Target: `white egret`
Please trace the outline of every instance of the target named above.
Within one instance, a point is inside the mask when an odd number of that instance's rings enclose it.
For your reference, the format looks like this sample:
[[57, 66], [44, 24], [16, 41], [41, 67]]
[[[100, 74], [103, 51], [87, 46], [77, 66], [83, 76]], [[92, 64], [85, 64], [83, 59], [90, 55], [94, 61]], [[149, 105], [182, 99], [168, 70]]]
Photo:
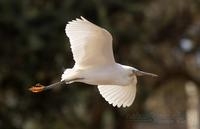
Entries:
[[81, 82], [93, 85], [98, 85], [98, 89], [100, 93], [106, 101], [114, 106], [121, 107], [121, 106], [125, 107], [129, 107], [133, 102], [136, 94], [136, 90], [137, 76], [147, 75], [152, 76], [158, 76], [151, 73], [144, 72], [132, 67], [116, 63], [113, 55], [112, 44], [112, 37], [110, 33], [106, 30], [94, 24], [82, 17], [71, 21], [67, 24], [65, 30], [66, 34], [69, 38], [75, 64], [73, 68], [66, 69], [62, 75], [60, 82], [48, 86], [44, 86], [39, 84], [29, 89], [33, 92], [40, 92], [44, 90], [49, 89], [64, 83], [68, 84], [75, 82]]

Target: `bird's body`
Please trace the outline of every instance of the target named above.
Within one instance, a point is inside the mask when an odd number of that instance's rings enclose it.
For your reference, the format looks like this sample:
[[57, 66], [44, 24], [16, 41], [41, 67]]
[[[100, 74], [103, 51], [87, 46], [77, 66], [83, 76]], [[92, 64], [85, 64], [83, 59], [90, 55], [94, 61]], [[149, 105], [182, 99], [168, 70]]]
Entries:
[[82, 69], [75, 67], [71, 69], [66, 69], [61, 78], [62, 78], [61, 81], [66, 81], [66, 83], [81, 82], [88, 84], [94, 85], [98, 85], [98, 88], [100, 93], [105, 99], [107, 101], [114, 106], [119, 106], [117, 107], [124, 106], [122, 107], [130, 106], [134, 100], [136, 91], [136, 85], [137, 81], [136, 74], [133, 73], [133, 71], [138, 69], [116, 63], [114, 63], [114, 64], [98, 66], [99, 67], [91, 67], [84, 69]]
[[111, 65], [106, 65], [95, 67], [88, 68], [86, 69], [82, 69], [75, 67], [71, 69], [66, 69], [66, 70], [62, 76], [62, 80], [69, 80], [75, 78], [79, 78], [79, 79], [75, 81], [80, 82], [81, 82], [93, 85], [119, 85], [124, 86], [130, 84], [132, 79], [134, 75], [131, 67], [119, 64], [117, 63], [115, 63]]
[[[130, 106], [133, 102], [136, 94], [136, 86], [137, 80], [136, 76], [148, 75], [153, 76], [157, 75], [138, 70], [132, 67], [123, 65], [116, 63], [113, 55], [112, 44], [112, 37], [110, 33], [106, 30], [92, 23], [85, 19], [86, 18], [81, 17], [81, 19], [77, 18], [78, 19], [72, 21], [67, 24], [65, 30], [66, 34], [69, 38], [72, 52], [75, 63], [74, 67], [70, 69], [66, 69], [62, 75], [61, 79], [61, 83], [65, 83], [67, 84], [75, 82], [81, 82], [93, 85], [98, 85], [98, 89], [100, 93], [110, 105], [111, 103], [113, 106], [122, 107], [120, 106], [126, 107]], [[46, 87], [33, 87], [31, 90], [34, 92], [39, 92], [43, 89], [49, 89], [59, 84], [60, 83], [56, 83]]]

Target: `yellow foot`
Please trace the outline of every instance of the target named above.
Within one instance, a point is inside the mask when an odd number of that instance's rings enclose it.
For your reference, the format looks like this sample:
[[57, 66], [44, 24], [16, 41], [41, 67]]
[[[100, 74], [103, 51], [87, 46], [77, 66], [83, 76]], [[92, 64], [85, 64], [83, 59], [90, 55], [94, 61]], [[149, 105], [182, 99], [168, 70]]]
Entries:
[[38, 93], [43, 91], [45, 86], [40, 84], [39, 82], [38, 84], [35, 84], [37, 85], [30, 87], [32, 88], [29, 88], [30, 91], [34, 93]]

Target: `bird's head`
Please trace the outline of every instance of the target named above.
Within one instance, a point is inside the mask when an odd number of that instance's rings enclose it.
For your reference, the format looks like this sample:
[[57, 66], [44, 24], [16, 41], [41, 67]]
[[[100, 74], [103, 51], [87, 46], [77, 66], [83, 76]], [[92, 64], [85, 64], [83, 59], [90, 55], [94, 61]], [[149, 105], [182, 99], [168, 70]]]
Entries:
[[128, 66], [124, 65], [123, 66], [127, 71], [130, 77], [131, 76], [148, 76], [157, 77], [159, 76], [155, 74], [142, 71], [139, 70], [133, 67]]

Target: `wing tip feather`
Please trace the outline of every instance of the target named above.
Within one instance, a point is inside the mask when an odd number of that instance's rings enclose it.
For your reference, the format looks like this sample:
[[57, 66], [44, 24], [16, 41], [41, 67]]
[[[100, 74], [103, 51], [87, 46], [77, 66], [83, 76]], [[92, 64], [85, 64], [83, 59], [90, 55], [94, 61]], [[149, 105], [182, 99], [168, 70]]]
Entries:
[[[123, 86], [121, 87], [117, 90], [113, 90], [114, 94], [115, 93], [114, 95], [111, 91], [110, 95], [105, 95], [103, 91], [107, 90], [108, 86], [104, 86], [100, 85], [102, 86], [98, 86], [98, 89], [101, 95], [105, 100], [106, 101], [114, 107], [118, 107], [119, 108], [124, 107], [122, 108], [130, 107], [132, 104], [135, 98], [136, 88], [132, 88], [136, 86], [137, 85], [132, 86], [134, 85], [129, 85], [125, 90]], [[122, 91], [124, 95], [119, 95], [119, 93], [122, 93]], [[113, 88], [117, 86], [111, 85]], [[117, 92], [118, 94], [118, 95], [116, 94]], [[114, 96], [115, 95], [117, 96]], [[116, 98], [113, 98], [114, 97]]]

